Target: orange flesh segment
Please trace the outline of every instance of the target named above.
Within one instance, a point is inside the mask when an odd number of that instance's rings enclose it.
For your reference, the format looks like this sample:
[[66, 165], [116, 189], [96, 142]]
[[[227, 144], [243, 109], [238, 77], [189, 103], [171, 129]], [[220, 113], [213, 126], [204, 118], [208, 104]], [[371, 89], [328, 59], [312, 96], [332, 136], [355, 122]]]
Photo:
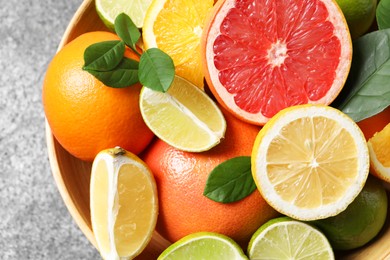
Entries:
[[384, 167], [389, 168], [390, 168], [390, 154], [389, 150], [390, 144], [390, 122], [383, 130], [377, 133], [369, 140], [371, 143], [376, 156], [378, 160]]
[[214, 63], [219, 72], [219, 80], [229, 93], [235, 96], [235, 102], [241, 109], [251, 113], [256, 113], [260, 112], [265, 116], [270, 118], [280, 110], [293, 105], [302, 104], [318, 100], [325, 96], [331, 87], [336, 77], [335, 73], [340, 61], [341, 47], [340, 41], [334, 34], [334, 25], [328, 20], [328, 11], [322, 2], [310, 0], [294, 1], [245, 0], [245, 1], [236, 2], [234, 7], [230, 9], [220, 27], [221, 33], [216, 39], [213, 46], [215, 55]]
[[314, 208], [335, 202], [346, 192], [346, 190], [356, 178], [358, 164], [357, 149], [353, 138], [346, 130], [342, 128], [333, 120], [318, 116], [311, 118], [307, 117], [292, 122], [285, 126], [279, 136], [271, 142], [267, 155], [268, 164], [267, 169], [270, 180], [278, 194], [285, 200], [289, 201], [302, 208]]

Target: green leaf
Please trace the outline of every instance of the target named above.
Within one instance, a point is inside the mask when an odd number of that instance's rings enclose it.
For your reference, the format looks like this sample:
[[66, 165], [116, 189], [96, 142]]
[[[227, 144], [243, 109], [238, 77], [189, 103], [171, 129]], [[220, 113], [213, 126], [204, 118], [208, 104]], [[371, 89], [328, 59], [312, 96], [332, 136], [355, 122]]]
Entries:
[[115, 68], [121, 61], [124, 55], [125, 49], [125, 45], [123, 41], [116, 40], [114, 41], [106, 41], [93, 44], [86, 48], [84, 52], [84, 65], [83, 69], [88, 70], [92, 70], [104, 72], [105, 71], [109, 71]]
[[136, 44], [139, 39], [141, 35], [140, 31], [139, 30], [133, 22], [129, 16], [124, 13], [120, 13], [116, 18], [115, 21], [115, 31], [118, 36], [125, 42], [125, 44], [138, 53], [136, 50]]
[[378, 4], [376, 11], [376, 16], [378, 27], [380, 30], [390, 28], [390, 0], [381, 0]]
[[217, 202], [228, 203], [240, 200], [251, 194], [256, 188], [251, 171], [251, 158], [248, 156], [240, 156], [228, 160], [215, 167], [208, 177], [203, 194], [210, 199]]
[[101, 71], [89, 70], [87, 71], [93, 75], [107, 86], [115, 88], [122, 88], [134, 85], [134, 84], [139, 82], [138, 75], [138, 62], [132, 59], [124, 58], [117, 67], [110, 71]]
[[374, 115], [382, 111], [390, 105], [390, 29], [376, 31], [365, 35], [353, 41], [353, 56], [350, 74], [342, 91], [336, 100], [332, 105], [350, 116], [353, 120], [357, 122]]
[[140, 60], [139, 67], [139, 74], [138, 76], [141, 84], [144, 86], [160, 92], [166, 92], [170, 86], [173, 81], [175, 74], [175, 70], [173, 61], [170, 56], [165, 53], [157, 48], [151, 48], [142, 53]]

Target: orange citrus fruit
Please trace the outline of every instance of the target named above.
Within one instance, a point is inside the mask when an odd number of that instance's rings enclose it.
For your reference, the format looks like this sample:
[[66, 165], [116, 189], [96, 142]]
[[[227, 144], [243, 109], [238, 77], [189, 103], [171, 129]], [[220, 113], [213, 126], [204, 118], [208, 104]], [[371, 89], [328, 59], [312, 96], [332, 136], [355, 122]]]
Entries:
[[309, 103], [330, 104], [340, 92], [348, 76], [352, 57], [352, 44], [347, 25], [342, 12], [333, 0], [318, 0], [310, 1], [304, 0], [272, 1], [253, 1], [221, 0], [216, 3], [206, 23], [203, 33], [201, 44], [201, 52], [206, 80], [212, 92], [221, 105], [243, 120], [254, 124], [263, 125], [274, 115], [282, 109], [290, 106]]
[[[111, 147], [120, 146], [133, 153], [140, 153], [149, 143], [154, 136], [143, 121], [139, 107], [139, 96], [141, 88], [140, 84], [120, 89], [108, 87], [82, 68], [84, 64], [84, 50], [90, 45], [97, 42], [120, 39], [114, 34], [107, 32], [92, 32], [81, 35], [65, 46], [55, 55], [48, 67], [44, 81], [42, 94], [44, 111], [52, 132], [60, 144], [70, 153], [76, 157], [91, 162], [100, 151]], [[126, 55], [130, 58], [137, 59], [136, 55], [127, 50]]]
[[147, 149], [143, 158], [151, 169], [155, 176], [160, 204], [159, 218], [156, 229], [159, 233], [172, 242], [176, 241], [189, 234], [202, 231], [215, 232], [223, 234], [230, 237], [241, 244], [247, 243], [252, 235], [260, 225], [278, 214], [263, 199], [257, 190], [247, 197], [234, 203], [222, 203], [216, 202], [204, 196], [203, 193], [209, 173], [218, 165], [228, 159], [239, 156], [250, 156], [255, 138], [260, 128], [246, 123], [225, 112], [227, 124], [226, 135], [219, 145], [205, 152], [199, 153], [191, 153], [177, 150], [159, 139]]
[[374, 134], [374, 136], [369, 139], [367, 145], [368, 143], [368, 148], [370, 155], [370, 169], [372, 174], [385, 181], [390, 183], [390, 125], [390, 121], [382, 130]]
[[376, 132], [378, 132], [384, 128], [390, 121], [390, 106], [389, 106], [381, 112], [373, 116], [357, 122], [358, 125], [364, 134], [367, 140], [371, 138]]
[[158, 47], [172, 57], [175, 65], [176, 74], [188, 80], [202, 89], [204, 76], [203, 74], [200, 56], [200, 44], [205, 18], [214, 4], [214, 0], [204, 0], [200, 1], [186, 0], [153, 0], [145, 15], [143, 30], [143, 41], [146, 49], [154, 47]]

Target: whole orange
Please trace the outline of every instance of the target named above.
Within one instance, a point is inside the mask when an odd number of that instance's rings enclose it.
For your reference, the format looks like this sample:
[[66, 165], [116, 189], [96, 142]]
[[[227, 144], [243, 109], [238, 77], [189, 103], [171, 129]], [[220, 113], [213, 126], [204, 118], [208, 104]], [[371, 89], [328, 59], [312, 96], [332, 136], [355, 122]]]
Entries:
[[278, 215], [264, 200], [257, 189], [247, 197], [239, 201], [227, 204], [216, 202], [204, 196], [203, 191], [210, 172], [218, 165], [228, 159], [239, 156], [250, 156], [255, 138], [260, 128], [243, 122], [224, 112], [227, 123], [225, 137], [219, 145], [206, 152], [196, 153], [183, 152], [172, 147], [160, 140], [156, 140], [145, 152], [143, 158], [154, 174], [156, 179], [160, 205], [159, 216], [156, 230], [167, 239], [173, 242], [191, 233], [202, 231], [216, 232], [227, 235], [242, 245], [246, 244], [258, 227], [268, 220]]
[[[119, 39], [114, 33], [100, 31], [92, 32], [81, 35], [63, 47], [53, 58], [48, 67], [44, 80], [42, 97], [45, 114], [53, 134], [58, 141], [69, 153], [82, 160], [92, 161], [99, 151], [105, 149], [120, 146], [128, 151], [138, 154], [149, 144], [154, 135], [148, 128], [142, 118], [139, 108], [139, 96], [141, 85], [137, 84], [124, 88], [110, 88], [82, 68], [84, 64], [84, 51], [89, 45], [99, 42]], [[137, 55], [126, 49], [126, 57], [138, 59]]]

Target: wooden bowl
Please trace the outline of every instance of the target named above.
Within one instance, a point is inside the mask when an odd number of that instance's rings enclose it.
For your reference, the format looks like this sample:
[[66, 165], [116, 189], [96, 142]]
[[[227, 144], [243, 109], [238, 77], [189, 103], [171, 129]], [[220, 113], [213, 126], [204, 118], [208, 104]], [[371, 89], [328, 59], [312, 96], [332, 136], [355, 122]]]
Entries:
[[[96, 247], [96, 242], [93, 233], [91, 225], [89, 202], [89, 191], [91, 163], [85, 162], [78, 159], [69, 154], [57, 141], [52, 134], [49, 126], [46, 120], [46, 140], [51, 168], [56, 184], [65, 203], [71, 215], [79, 227], [91, 243]], [[96, 12], [95, 5], [93, 0], [84, 0], [72, 19], [65, 32], [59, 45], [58, 50], [66, 44], [78, 36], [87, 32], [107, 29], [101, 21]], [[387, 220], [385, 227], [376, 239], [368, 245], [363, 248], [338, 255], [337, 259], [390, 259], [390, 226]], [[170, 244], [155, 231], [152, 239], [147, 247], [144, 251], [137, 259], [143, 259], [147, 260], [154, 259]]]

